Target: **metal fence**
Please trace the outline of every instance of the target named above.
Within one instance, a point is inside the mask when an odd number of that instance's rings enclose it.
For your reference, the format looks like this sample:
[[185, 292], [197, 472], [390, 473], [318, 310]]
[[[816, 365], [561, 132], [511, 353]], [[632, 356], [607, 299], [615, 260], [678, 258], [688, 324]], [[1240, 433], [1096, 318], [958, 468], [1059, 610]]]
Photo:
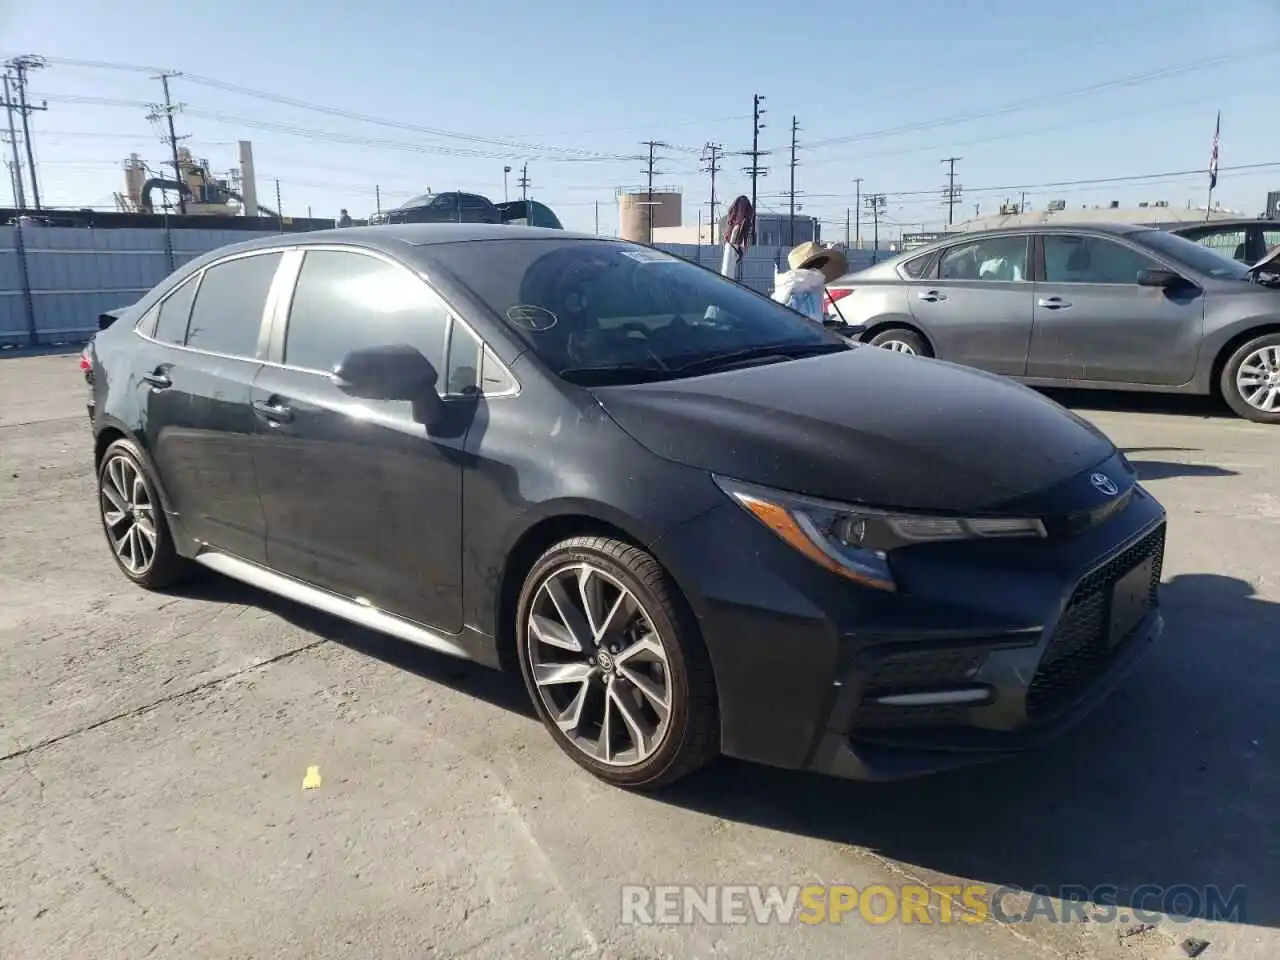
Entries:
[[[99, 313], [133, 303], [176, 268], [211, 249], [247, 239], [242, 231], [213, 230], [113, 229], [9, 225], [0, 227], [0, 348], [50, 346], [82, 342], [95, 332]], [[767, 295], [772, 289], [775, 271], [786, 268], [786, 247], [752, 247], [740, 268], [740, 282]], [[687, 244], [658, 244], [662, 249], [718, 271], [722, 247]], [[851, 270], [871, 263], [871, 251], [850, 251]]]

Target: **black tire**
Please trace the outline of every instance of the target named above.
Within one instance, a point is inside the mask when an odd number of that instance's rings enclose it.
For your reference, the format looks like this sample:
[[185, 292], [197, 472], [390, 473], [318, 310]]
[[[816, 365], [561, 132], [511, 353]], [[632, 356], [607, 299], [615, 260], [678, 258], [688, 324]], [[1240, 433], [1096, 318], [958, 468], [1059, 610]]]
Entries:
[[891, 344], [901, 344], [908, 348], [898, 351], [926, 357], [931, 357], [932, 353], [925, 339], [915, 331], [904, 327], [893, 327], [881, 331], [872, 336], [868, 342], [872, 346], [892, 349]]
[[1237, 380], [1241, 367], [1250, 356], [1262, 348], [1272, 347], [1280, 357], [1280, 333], [1268, 333], [1257, 337], [1241, 345], [1227, 360], [1223, 367], [1218, 386], [1224, 400], [1238, 416], [1254, 422], [1270, 424], [1280, 424], [1280, 410], [1270, 412], [1251, 405], [1242, 392]]
[[[666, 571], [650, 554], [634, 546], [607, 537], [581, 536], [558, 543], [544, 553], [526, 576], [517, 604], [517, 649], [523, 678], [536, 711], [560, 748], [585, 769], [612, 785], [635, 790], [649, 790], [672, 784], [713, 760], [719, 753], [719, 716], [712, 668], [694, 616]], [[664, 675], [670, 703], [668, 727], [651, 755], [627, 766], [610, 765], [590, 755], [558, 727], [534, 681], [530, 648], [529, 623], [532, 606], [543, 585], [566, 567], [588, 563], [630, 591], [657, 632], [669, 666]]]
[[[189, 563], [177, 554], [160, 499], [141, 450], [129, 439], [118, 439], [105, 450], [98, 468], [97, 482], [98, 512], [108, 546], [119, 569], [134, 583], [149, 590], [159, 590], [171, 585], [189, 570]], [[145, 564], [138, 566], [132, 565], [117, 547], [116, 532], [125, 522], [109, 523], [108, 511], [111, 503], [107, 490], [117, 491], [117, 482], [112, 478], [119, 476], [122, 469], [131, 481], [135, 476], [143, 488], [149, 508], [141, 512], [149, 516], [154, 535], [154, 545]], [[134, 536], [143, 537], [141, 531]]]

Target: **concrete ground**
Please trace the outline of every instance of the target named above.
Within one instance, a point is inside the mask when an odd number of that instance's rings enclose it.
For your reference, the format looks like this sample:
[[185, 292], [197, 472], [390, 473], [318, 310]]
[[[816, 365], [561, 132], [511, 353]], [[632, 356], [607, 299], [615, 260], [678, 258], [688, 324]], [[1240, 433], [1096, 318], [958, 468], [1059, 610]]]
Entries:
[[[723, 761], [660, 797], [634, 796], [596, 783], [562, 755], [532, 717], [519, 682], [398, 644], [211, 575], [173, 595], [148, 594], [127, 584], [109, 558], [95, 515], [83, 392], [73, 355], [0, 359], [0, 958], [18, 958], [669, 957], [1103, 958], [1274, 957], [1280, 954], [1280, 833], [1277, 829], [1280, 602], [1280, 431], [1223, 417], [1215, 404], [1112, 396], [1064, 397], [1124, 446], [1171, 516], [1164, 594], [1168, 629], [1155, 654], [1093, 716], [1054, 747], [1004, 763], [902, 784], [865, 786]], [[622, 925], [621, 884], [899, 884], [916, 882], [1116, 889], [1122, 917], [1141, 884], [1247, 887], [1246, 913], [1238, 922], [1078, 923], [945, 923], [872, 925], [852, 916], [839, 925]], [[310, 766], [319, 767], [320, 787], [302, 789]]]

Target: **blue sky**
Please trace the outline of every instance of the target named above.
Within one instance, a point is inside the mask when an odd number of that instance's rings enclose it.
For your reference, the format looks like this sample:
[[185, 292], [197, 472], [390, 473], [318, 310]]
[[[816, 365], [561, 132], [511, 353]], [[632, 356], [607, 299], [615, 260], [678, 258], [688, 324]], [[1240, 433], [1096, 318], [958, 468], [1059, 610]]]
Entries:
[[[155, 167], [167, 156], [141, 104], [160, 99], [160, 84], [146, 72], [67, 65], [57, 59], [154, 66], [188, 73], [172, 81], [174, 96], [189, 108], [177, 120], [191, 150], [218, 171], [236, 165], [236, 139], [254, 141], [260, 199], [270, 203], [278, 177], [285, 214], [332, 216], [344, 205], [357, 217], [373, 210], [376, 184], [386, 207], [429, 188], [475, 190], [501, 198], [504, 166], [528, 162], [533, 195], [552, 206], [571, 227], [593, 229], [598, 201], [602, 233], [616, 230], [615, 188], [644, 182], [641, 140], [664, 140], [657, 182], [685, 189], [685, 221], [692, 224], [709, 191], [697, 154], [707, 140], [739, 152], [750, 145], [751, 94], [765, 94], [769, 176], [759, 183], [763, 206], [785, 209], [786, 153], [792, 114], [800, 118], [802, 210], [824, 218], [826, 237], [841, 235], [858, 176], [863, 190], [888, 194], [886, 219], [926, 229], [942, 223], [943, 158], [956, 155], [965, 216], [1020, 196], [1017, 186], [1204, 169], [1217, 109], [1224, 113], [1218, 200], [1251, 216], [1261, 211], [1267, 189], [1280, 189], [1280, 130], [1275, 121], [1275, 86], [1280, 77], [1280, 4], [1275, 0], [1041, 0], [904, 0], [805, 7], [756, 0], [578, 4], [513, 2], [222, 0], [214, 4], [0, 0], [0, 54], [43, 54], [55, 62], [34, 74], [30, 90], [50, 103], [32, 122], [45, 204], [110, 206], [123, 181], [119, 161], [135, 150]], [[1134, 182], [1029, 187], [1027, 199], [1036, 208], [1057, 197], [1078, 204], [1166, 199], [1176, 206], [1204, 202], [1206, 175]], [[207, 78], [418, 128], [380, 125], [229, 91], [196, 79]], [[719, 184], [721, 197], [748, 191], [743, 156], [729, 156]], [[1231, 172], [1230, 166], [1264, 163], [1270, 168]], [[126, 101], [117, 105], [83, 102], [84, 97]]]

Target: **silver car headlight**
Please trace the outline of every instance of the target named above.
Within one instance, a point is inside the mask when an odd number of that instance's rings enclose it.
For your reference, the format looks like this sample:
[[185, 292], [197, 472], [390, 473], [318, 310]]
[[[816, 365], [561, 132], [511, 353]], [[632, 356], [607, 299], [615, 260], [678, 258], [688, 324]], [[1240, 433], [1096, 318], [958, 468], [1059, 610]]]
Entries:
[[824, 568], [866, 586], [891, 591], [898, 589], [887, 557], [892, 550], [915, 544], [960, 540], [1047, 536], [1042, 521], [1033, 518], [979, 517], [951, 517], [889, 511], [822, 500], [715, 476], [714, 480], [724, 492], [787, 543]]

